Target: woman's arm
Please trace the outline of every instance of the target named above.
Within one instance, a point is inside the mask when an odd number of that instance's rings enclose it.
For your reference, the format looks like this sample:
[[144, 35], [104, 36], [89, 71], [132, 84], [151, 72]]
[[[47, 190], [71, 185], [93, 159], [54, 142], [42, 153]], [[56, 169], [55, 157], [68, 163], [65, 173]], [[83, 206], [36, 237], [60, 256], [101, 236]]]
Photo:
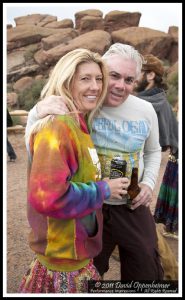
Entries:
[[[51, 217], [69, 219], [67, 218], [81, 217], [87, 215], [96, 209], [101, 207], [104, 199], [110, 198], [110, 191], [109, 186], [105, 181], [81, 183], [73, 182], [71, 180], [72, 176], [77, 172], [79, 164], [77, 156], [77, 149], [70, 130], [65, 123], [54, 120], [52, 124], [36, 134], [32, 150], [34, 154], [32, 164], [29, 183], [29, 187], [28, 200], [37, 211]], [[62, 133], [62, 138], [59, 137]]]

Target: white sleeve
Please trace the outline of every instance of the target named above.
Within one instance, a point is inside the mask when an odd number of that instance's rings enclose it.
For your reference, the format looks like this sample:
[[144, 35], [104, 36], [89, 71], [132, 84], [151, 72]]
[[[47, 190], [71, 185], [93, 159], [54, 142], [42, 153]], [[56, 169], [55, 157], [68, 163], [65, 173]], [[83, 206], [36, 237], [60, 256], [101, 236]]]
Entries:
[[144, 148], [144, 157], [143, 155], [144, 163], [144, 171], [143, 176], [141, 182], [147, 185], [153, 190], [154, 186], [155, 186], [160, 166], [161, 160], [161, 148], [159, 142], [159, 133], [158, 120], [157, 115], [153, 107], [151, 106], [152, 111], [151, 112], [152, 116], [151, 121], [151, 128], [150, 133], [145, 143]]
[[36, 105], [29, 111], [26, 127], [25, 130], [25, 141], [27, 150], [29, 151], [29, 140], [28, 138], [30, 129], [33, 124], [38, 120], [39, 120], [37, 112]]

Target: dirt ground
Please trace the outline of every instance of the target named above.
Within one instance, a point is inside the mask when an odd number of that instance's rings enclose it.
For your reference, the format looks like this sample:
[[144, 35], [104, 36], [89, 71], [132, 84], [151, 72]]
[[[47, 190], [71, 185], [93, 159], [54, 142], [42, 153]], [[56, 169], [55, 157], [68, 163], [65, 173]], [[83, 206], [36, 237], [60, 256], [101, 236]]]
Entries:
[[[27, 221], [26, 210], [26, 180], [27, 156], [24, 141], [24, 133], [10, 133], [8, 137], [14, 148], [18, 158], [17, 158], [16, 162], [7, 162], [7, 200], [6, 204], [7, 210], [7, 234], [5, 229], [3, 234], [6, 234], [7, 242], [7, 293], [17, 293], [18, 287], [23, 275], [27, 270], [30, 263], [33, 257], [33, 252], [29, 249], [27, 239], [30, 228]], [[117, 257], [117, 252], [115, 250], [110, 260], [110, 269], [105, 275], [105, 280], [120, 280], [119, 262], [115, 257]], [[151, 211], [153, 212], [155, 207], [156, 199], [164, 171], [167, 162], [168, 154], [164, 153], [162, 161], [158, 181], [154, 193], [154, 198], [151, 207]], [[178, 241], [168, 238], [167, 240], [178, 261]], [[164, 227], [159, 224], [159, 225], [160, 231]]]

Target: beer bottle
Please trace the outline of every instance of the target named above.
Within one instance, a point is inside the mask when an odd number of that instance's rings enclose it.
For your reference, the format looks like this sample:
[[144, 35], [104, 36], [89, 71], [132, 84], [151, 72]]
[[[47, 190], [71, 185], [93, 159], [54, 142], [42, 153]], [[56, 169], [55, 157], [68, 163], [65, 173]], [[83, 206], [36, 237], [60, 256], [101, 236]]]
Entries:
[[127, 206], [130, 208], [132, 204], [132, 200], [138, 195], [141, 189], [138, 184], [138, 168], [132, 168], [131, 181], [129, 187], [128, 185], [127, 194], [128, 192], [127, 199]]

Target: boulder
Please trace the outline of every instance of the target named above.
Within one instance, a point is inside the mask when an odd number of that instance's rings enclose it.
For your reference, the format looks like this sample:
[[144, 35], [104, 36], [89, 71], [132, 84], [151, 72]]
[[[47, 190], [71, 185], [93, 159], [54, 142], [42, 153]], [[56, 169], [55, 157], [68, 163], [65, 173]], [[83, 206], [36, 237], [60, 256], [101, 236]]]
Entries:
[[38, 81], [44, 79], [44, 76], [41, 74], [37, 75], [36, 75], [34, 79]]
[[7, 24], [7, 29], [9, 29], [13, 28], [13, 25], [11, 24]]
[[36, 53], [34, 57], [36, 62], [40, 65], [45, 65], [49, 66], [54, 64], [64, 55], [68, 52], [77, 48], [84, 48], [89, 49], [95, 52], [97, 52], [101, 55], [110, 47], [111, 43], [111, 37], [109, 33], [101, 30], [95, 30], [81, 35], [69, 41], [68, 45], [62, 44], [51, 49], [47, 51], [43, 51], [41, 50]]
[[56, 21], [57, 19], [57, 17], [48, 15], [49, 14], [33, 14], [29, 15], [20, 17], [14, 18], [14, 20], [16, 24], [16, 26], [25, 25], [29, 25], [27, 24], [33, 25], [37, 25], [42, 22], [49, 22]]
[[45, 38], [42, 38], [41, 42], [43, 50], [48, 50], [55, 47], [60, 44], [65, 44], [67, 43], [74, 38], [78, 36], [78, 32], [75, 30], [71, 28], [65, 28], [59, 33], [57, 33]]
[[9, 51], [11, 47], [11, 49], [12, 49], [21, 47], [27, 45], [40, 42], [42, 38], [47, 37], [54, 34], [59, 33], [64, 30], [62, 29], [56, 29], [52, 28], [40, 27], [32, 25], [21, 25], [19, 26], [8, 30], [7, 38], [8, 46]]
[[173, 40], [169, 55], [169, 60], [171, 64], [174, 64], [178, 59], [178, 27], [176, 26], [170, 26], [168, 32], [168, 33], [172, 38], [173, 36]]
[[13, 85], [13, 89], [18, 92], [25, 90], [27, 88], [31, 87], [31, 84], [32, 86], [34, 80], [33, 79], [32, 77], [26, 76], [24, 77], [23, 77], [14, 83], [16, 84]]
[[167, 59], [172, 45], [173, 39], [170, 35], [161, 31], [143, 27], [129, 27], [131, 28], [127, 28], [112, 32], [112, 34], [111, 35], [114, 43], [118, 42], [127, 44], [131, 45], [137, 49], [141, 54], [152, 54], [158, 57], [162, 60]]
[[46, 24], [44, 27], [51, 28], [73, 28], [74, 25], [72, 20], [70, 19], [64, 19], [60, 21], [51, 22]]
[[21, 68], [14, 71], [10, 72], [7, 74], [7, 78], [8, 82], [14, 81], [13, 82], [19, 79], [23, 76], [28, 75], [33, 76], [39, 73], [40, 69], [39, 65], [34, 64], [29, 66], [23, 67], [21, 67]]
[[11, 93], [7, 93], [7, 104], [9, 107], [13, 107], [13, 106], [17, 105], [18, 101], [18, 97], [17, 93], [13, 92], [9, 92]]
[[24, 55], [26, 51], [25, 49], [19, 50], [21, 49], [17, 50], [8, 54], [7, 61], [7, 71], [8, 73], [16, 69], [21, 66], [25, 63], [25, 59]]
[[177, 43], [178, 41], [178, 27], [176, 26], [170, 26], [168, 30], [168, 34], [172, 36]]
[[102, 18], [100, 17], [88, 16], [86, 16], [82, 18], [80, 22], [79, 33], [81, 34], [94, 30], [104, 30], [104, 23]]
[[92, 9], [87, 9], [89, 10], [78, 11], [80, 12], [75, 13], [75, 28], [78, 29], [80, 28], [81, 19], [85, 17], [86, 16], [96, 17], [100, 17], [100, 19], [103, 15], [103, 14], [100, 10]]
[[114, 10], [116, 11], [112, 11], [105, 15], [104, 20], [104, 30], [110, 32], [125, 28], [130, 27], [135, 27], [139, 25], [140, 17], [141, 17], [141, 13], [137, 12], [132, 12], [134, 13], [129, 12]]

